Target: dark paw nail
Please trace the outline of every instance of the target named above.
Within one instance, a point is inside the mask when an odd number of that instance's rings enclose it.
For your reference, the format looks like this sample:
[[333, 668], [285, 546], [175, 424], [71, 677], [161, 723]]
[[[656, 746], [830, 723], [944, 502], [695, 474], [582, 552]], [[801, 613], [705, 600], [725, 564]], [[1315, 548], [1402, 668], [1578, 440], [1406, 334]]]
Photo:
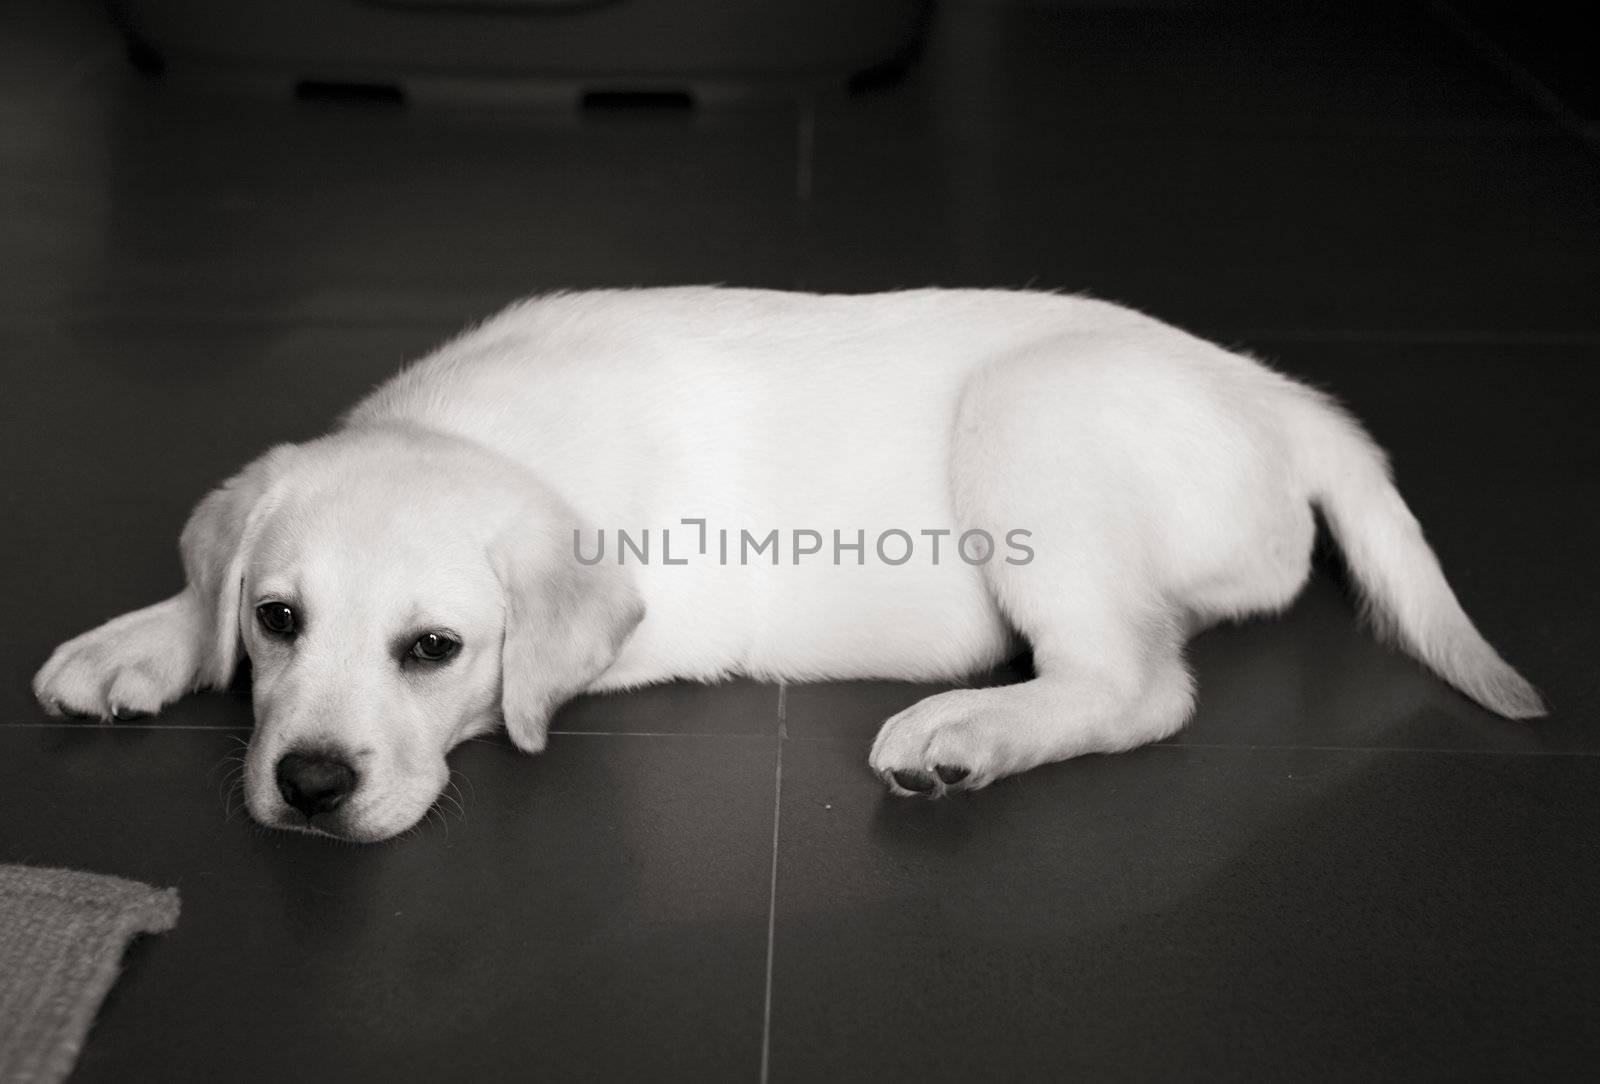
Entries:
[[932, 776], [924, 772], [913, 770], [897, 770], [892, 772], [893, 777], [896, 783], [905, 790], [921, 793], [929, 793], [935, 789], [936, 783]]
[[150, 713], [129, 708], [119, 705], [113, 705], [111, 709], [112, 718], [118, 721], [132, 721], [147, 718]]
[[969, 776], [970, 770], [964, 767], [941, 765], [937, 765], [935, 770], [939, 778], [947, 785], [953, 786], [961, 782]]

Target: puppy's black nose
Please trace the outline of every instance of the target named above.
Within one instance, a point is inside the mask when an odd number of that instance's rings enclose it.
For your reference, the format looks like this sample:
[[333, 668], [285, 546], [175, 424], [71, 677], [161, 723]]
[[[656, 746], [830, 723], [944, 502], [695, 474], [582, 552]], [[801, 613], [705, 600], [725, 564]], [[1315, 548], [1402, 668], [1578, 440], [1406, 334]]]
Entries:
[[281, 795], [288, 804], [308, 817], [336, 809], [356, 786], [357, 774], [350, 764], [335, 756], [319, 753], [290, 752], [280, 759], [276, 768], [276, 782]]

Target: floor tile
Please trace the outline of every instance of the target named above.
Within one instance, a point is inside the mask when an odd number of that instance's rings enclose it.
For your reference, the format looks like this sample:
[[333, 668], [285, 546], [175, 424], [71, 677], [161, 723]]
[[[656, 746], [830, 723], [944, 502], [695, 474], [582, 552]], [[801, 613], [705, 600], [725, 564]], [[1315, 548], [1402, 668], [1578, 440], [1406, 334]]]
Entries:
[[[1600, 267], [1600, 204], [1593, 199], [1597, 164], [1584, 147], [1535, 112], [1483, 101], [1483, 119], [1465, 102], [1452, 123], [1437, 83], [1403, 77], [1403, 37], [1363, 51], [1318, 37], [1318, 19], [1271, 21], [1293, 40], [1276, 53], [1244, 30], [1228, 43], [1169, 30], [1147, 48], [1181, 50], [1211, 75], [1192, 79], [1132, 49], [1147, 47], [1140, 18], [994, 7], [967, 8], [946, 50], [933, 49], [917, 78], [884, 94], [817, 106], [809, 233], [800, 281], [812, 289], [869, 290], [928, 284], [1025, 286], [1091, 292], [1187, 325], [1217, 327], [1600, 331], [1600, 310], [1586, 302]], [[1326, 84], [1304, 77], [1305, 64], [1345, 67], [1348, 83], [1329, 85], [1333, 101], [1306, 100]], [[1122, 52], [1097, 53], [1096, 29], [1116, 25]], [[1467, 80], [1472, 61], [1461, 56], [1438, 77], [1445, 84]], [[1080, 47], [1088, 58], [1080, 75], [1072, 60]], [[1359, 101], [1339, 101], [1339, 85], [1357, 94]]]
[[240, 813], [224, 818], [227, 760], [239, 748], [230, 734], [87, 727], [0, 729], [0, 792], [9, 797], [0, 830], [0, 860], [93, 869], [180, 888], [183, 912], [174, 932], [137, 943], [88, 1040], [73, 1080], [182, 1079], [280, 1080], [315, 1064], [318, 1075], [348, 1079], [509, 1078], [539, 1072], [570, 1080], [754, 1079], [759, 1069], [772, 834], [774, 738], [556, 736], [542, 757], [526, 757], [499, 743], [471, 742], [451, 758], [465, 808], [391, 843], [360, 847], [257, 829]]
[[25, 117], [0, 144], [0, 207], [13, 210], [0, 225], [0, 314], [163, 315], [199, 320], [261, 318], [464, 322], [517, 297], [540, 289], [709, 282], [780, 286], [791, 283], [795, 259], [797, 115], [792, 105], [663, 116], [524, 112], [493, 114], [193, 96], [125, 74], [116, 94]]
[[1589, 929], [1599, 845], [1584, 811], [1600, 778], [1600, 758], [1163, 748], [1060, 764], [946, 803], [889, 799], [863, 769], [858, 742], [789, 741], [784, 748], [771, 1048], [772, 1080], [1328, 1079], [1572, 1078], [1600, 1057], [1592, 976], [1600, 955]]
[[936, 99], [942, 107], [1047, 126], [1173, 135], [1454, 127], [1483, 129], [1538, 120], [1537, 111], [1520, 90], [1489, 72], [1475, 51], [1425, 9], [1389, 4], [1106, 4], [946, 0], [932, 26], [923, 65], [913, 70], [906, 88]]

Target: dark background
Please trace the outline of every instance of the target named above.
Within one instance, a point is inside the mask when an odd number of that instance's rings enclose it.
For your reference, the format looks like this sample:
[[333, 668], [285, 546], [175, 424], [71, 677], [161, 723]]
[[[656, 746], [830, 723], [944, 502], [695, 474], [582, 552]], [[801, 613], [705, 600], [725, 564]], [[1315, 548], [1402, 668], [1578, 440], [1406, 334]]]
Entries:
[[[190, 6], [174, 49], [143, 24], [134, 59], [102, 8], [59, 0], [13, 0], [0, 16], [0, 425], [6, 446], [1, 594], [9, 621], [0, 689], [0, 860], [88, 868], [181, 888], [179, 927], [135, 946], [81, 1058], [77, 1079], [427, 1079], [484, 1074], [562, 1079], [1581, 1078], [1600, 1061], [1600, 889], [1595, 374], [1600, 354], [1600, 208], [1592, 33], [1551, 7], [1506, 4], [1130, 5], [949, 0], [924, 25], [919, 57], [895, 78], [901, 50], [848, 48], [871, 19], [760, 24], [747, 39], [808, 60], [766, 77], [723, 56], [715, 70], [684, 71], [695, 50], [737, 48], [729, 23], [674, 18], [666, 0], [645, 5], [659, 23], [470, 78], [443, 14], [352, 2], [318, 9], [389, 21], [349, 39], [389, 58], [302, 66], [293, 51], [334, 40], [298, 2], [276, 34], [257, 26], [228, 52], [229, 4]], [[245, 690], [193, 697], [136, 726], [50, 721], [30, 699], [29, 678], [59, 641], [179, 587], [174, 538], [194, 500], [270, 442], [309, 437], [400, 364], [513, 297], [548, 288], [692, 282], [847, 291], [929, 285], [1087, 289], [1255, 353], [1342, 396], [1394, 455], [1400, 481], [1470, 614], [1555, 706], [1550, 719], [1515, 725], [1490, 716], [1360, 630], [1330, 562], [1285, 618], [1207, 632], [1192, 645], [1201, 706], [1183, 734], [1135, 753], [1055, 765], [946, 804], [889, 800], [863, 765], [880, 721], [931, 690], [892, 683], [664, 688], [575, 703], [542, 758], [475, 741], [452, 756], [463, 806], [386, 845], [359, 848], [258, 830], [240, 811], [231, 770], [251, 721]], [[632, 69], [583, 73], [626, 45]]]

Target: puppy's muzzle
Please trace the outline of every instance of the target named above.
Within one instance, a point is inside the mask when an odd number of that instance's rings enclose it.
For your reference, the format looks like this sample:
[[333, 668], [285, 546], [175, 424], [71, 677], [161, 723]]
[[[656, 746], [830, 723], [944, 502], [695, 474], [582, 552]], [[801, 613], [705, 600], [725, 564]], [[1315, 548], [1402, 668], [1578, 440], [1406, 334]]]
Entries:
[[286, 753], [278, 762], [275, 773], [278, 790], [287, 804], [310, 819], [319, 814], [336, 810], [355, 789], [358, 783], [358, 774], [352, 765], [340, 755], [324, 752], [297, 752]]

